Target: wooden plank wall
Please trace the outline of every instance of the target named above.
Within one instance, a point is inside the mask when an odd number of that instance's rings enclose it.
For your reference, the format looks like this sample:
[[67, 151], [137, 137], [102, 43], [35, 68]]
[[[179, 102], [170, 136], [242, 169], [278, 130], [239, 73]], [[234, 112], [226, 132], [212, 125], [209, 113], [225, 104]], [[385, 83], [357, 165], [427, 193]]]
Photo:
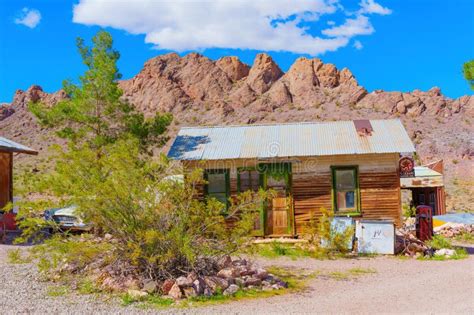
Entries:
[[12, 172], [11, 168], [12, 164], [12, 157], [11, 153], [0, 152], [0, 208], [4, 207], [7, 203], [11, 201], [11, 180]]
[[[338, 166], [357, 165], [359, 169], [359, 182], [361, 201], [362, 217], [366, 219], [389, 219], [394, 221], [398, 226], [401, 222], [401, 205], [400, 182], [398, 174], [398, 154], [371, 154], [369, 155], [347, 155], [290, 159], [292, 163], [292, 193], [294, 205], [296, 234], [302, 233], [305, 225], [309, 220], [312, 214], [321, 215], [320, 208], [324, 207], [328, 209], [332, 209], [332, 200], [331, 191], [332, 187], [331, 166]], [[225, 161], [189, 162], [184, 167], [189, 168], [199, 167], [204, 168], [226, 168], [230, 169], [231, 196], [235, 196], [237, 192], [237, 168], [257, 165], [257, 160], [229, 160]], [[282, 162], [288, 162], [288, 159], [281, 159]]]
[[377, 155], [363, 155], [320, 157], [303, 159], [300, 163], [293, 165], [293, 190], [296, 230], [297, 234], [302, 233], [312, 214], [321, 215], [320, 208], [332, 209], [332, 189], [331, 166], [359, 166], [359, 183], [361, 203], [361, 216], [354, 218], [375, 219], [386, 219], [393, 220], [397, 225], [401, 225], [401, 205], [400, 182], [398, 174], [398, 154], [379, 154]]

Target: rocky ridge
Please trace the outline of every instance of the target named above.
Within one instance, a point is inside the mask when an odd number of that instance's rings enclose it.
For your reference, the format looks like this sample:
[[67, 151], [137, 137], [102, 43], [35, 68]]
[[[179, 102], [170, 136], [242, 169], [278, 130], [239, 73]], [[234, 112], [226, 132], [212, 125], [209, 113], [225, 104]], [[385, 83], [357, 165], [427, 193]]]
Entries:
[[[474, 96], [464, 96], [457, 99], [451, 99], [443, 96], [439, 88], [434, 87], [428, 91], [390, 92], [379, 90], [370, 93], [360, 85], [349, 69], [339, 69], [318, 59], [298, 58], [285, 74], [268, 54], [258, 54], [251, 68], [236, 57], [225, 57], [215, 61], [196, 53], [191, 53], [183, 57], [170, 53], [150, 59], [135, 77], [118, 82], [126, 99], [147, 115], [151, 115], [157, 111], [173, 113], [175, 119], [170, 129], [170, 137], [174, 136], [181, 126], [188, 125], [242, 124], [253, 123], [274, 123], [278, 122], [391, 118], [400, 117], [416, 146], [420, 164], [444, 158], [447, 175], [446, 181], [450, 208], [459, 209], [472, 209], [474, 190], [474, 169], [472, 160], [474, 156]], [[42, 150], [58, 140], [37, 124], [35, 118], [26, 110], [29, 101], [41, 101], [51, 106], [66, 96], [62, 91], [50, 94], [46, 93], [38, 86], [32, 86], [26, 91], [17, 90], [11, 104], [0, 105], [0, 134]]]

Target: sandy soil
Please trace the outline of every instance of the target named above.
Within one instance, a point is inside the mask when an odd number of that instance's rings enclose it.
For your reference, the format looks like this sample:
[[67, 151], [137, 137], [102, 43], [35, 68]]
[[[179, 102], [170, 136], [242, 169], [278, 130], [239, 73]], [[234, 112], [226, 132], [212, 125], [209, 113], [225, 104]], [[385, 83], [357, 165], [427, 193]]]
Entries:
[[36, 281], [37, 274], [34, 267], [28, 264], [20, 265], [9, 265], [6, 261], [6, 253], [12, 246], [0, 245], [0, 312], [17, 313], [79, 313], [83, 314], [114, 313], [130, 314], [135, 313], [200, 314], [287, 314], [348, 313], [355, 314], [378, 313], [425, 313], [474, 314], [474, 256], [459, 261], [431, 261], [403, 260], [392, 257], [367, 258], [324, 261], [309, 259], [290, 260], [286, 259], [258, 259], [258, 263], [265, 266], [279, 266], [289, 268], [323, 272], [346, 271], [352, 268], [372, 268], [377, 272], [348, 280], [337, 280], [326, 277], [320, 277], [310, 280], [308, 289], [304, 292], [263, 299], [247, 300], [191, 309], [143, 310], [133, 306], [121, 307], [116, 300], [106, 301], [98, 297], [70, 294], [59, 297], [47, 296], [48, 284]]

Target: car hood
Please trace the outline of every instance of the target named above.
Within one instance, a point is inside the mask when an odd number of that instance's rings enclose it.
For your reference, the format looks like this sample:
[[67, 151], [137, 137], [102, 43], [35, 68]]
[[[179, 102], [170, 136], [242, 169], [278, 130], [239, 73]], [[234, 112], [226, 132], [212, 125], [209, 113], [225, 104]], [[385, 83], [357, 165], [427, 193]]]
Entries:
[[77, 208], [76, 206], [72, 206], [70, 207], [62, 208], [55, 211], [53, 215], [54, 216], [59, 216], [57, 215], [66, 216], [77, 216], [75, 215], [75, 211]]

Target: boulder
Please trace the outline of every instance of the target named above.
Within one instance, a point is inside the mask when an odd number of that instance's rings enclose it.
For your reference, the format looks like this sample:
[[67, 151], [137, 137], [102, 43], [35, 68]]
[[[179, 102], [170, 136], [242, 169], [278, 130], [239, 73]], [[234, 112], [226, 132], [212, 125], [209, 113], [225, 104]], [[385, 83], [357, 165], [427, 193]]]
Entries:
[[159, 287], [157, 282], [153, 280], [145, 280], [143, 284], [143, 291], [144, 291], [151, 294], [157, 292]]
[[233, 295], [239, 290], [239, 286], [235, 285], [236, 284], [232, 284], [225, 290], [224, 290], [223, 294], [226, 295]]
[[180, 276], [182, 277], [178, 277], [175, 282], [178, 286], [182, 288], [184, 287], [188, 287], [192, 286], [193, 282], [191, 279], [186, 278], [188, 277]]
[[226, 255], [220, 259], [218, 265], [220, 269], [222, 269], [227, 268], [232, 266], [233, 264], [232, 258], [228, 255]]
[[228, 279], [238, 277], [240, 276], [240, 272], [239, 269], [232, 267], [228, 268], [225, 268], [220, 270], [217, 274], [218, 277], [224, 278]]
[[229, 284], [229, 283], [226, 279], [214, 276], [207, 276], [209, 277], [205, 277], [204, 280], [206, 284], [211, 290], [213, 292], [217, 292], [215, 291], [219, 290], [223, 291], [228, 288]]
[[169, 292], [175, 283], [176, 282], [172, 279], [166, 279], [163, 283], [161, 287], [161, 292], [162, 290], [163, 295], [168, 295], [169, 293]]
[[168, 293], [169, 296], [176, 300], [179, 299], [181, 299], [183, 297], [183, 293], [182, 293], [181, 289], [177, 283], [175, 283], [171, 288]]
[[256, 286], [260, 286], [262, 283], [261, 279], [253, 277], [250, 277], [244, 281], [244, 285], [245, 287]]
[[206, 284], [204, 280], [201, 278], [199, 278], [194, 281], [192, 286], [198, 295], [200, 295], [204, 294], [205, 288], [206, 288]]
[[198, 277], [198, 276], [196, 272], [193, 271], [189, 273], [187, 277], [187, 280], [192, 283], [199, 278]]
[[259, 267], [256, 271], [255, 277], [260, 279], [261, 280], [266, 279], [264, 278], [268, 277], [268, 272], [264, 269], [260, 268]]
[[183, 291], [185, 296], [188, 298], [192, 297], [196, 297], [198, 294], [194, 288], [195, 287], [186, 287], [181, 290]]

